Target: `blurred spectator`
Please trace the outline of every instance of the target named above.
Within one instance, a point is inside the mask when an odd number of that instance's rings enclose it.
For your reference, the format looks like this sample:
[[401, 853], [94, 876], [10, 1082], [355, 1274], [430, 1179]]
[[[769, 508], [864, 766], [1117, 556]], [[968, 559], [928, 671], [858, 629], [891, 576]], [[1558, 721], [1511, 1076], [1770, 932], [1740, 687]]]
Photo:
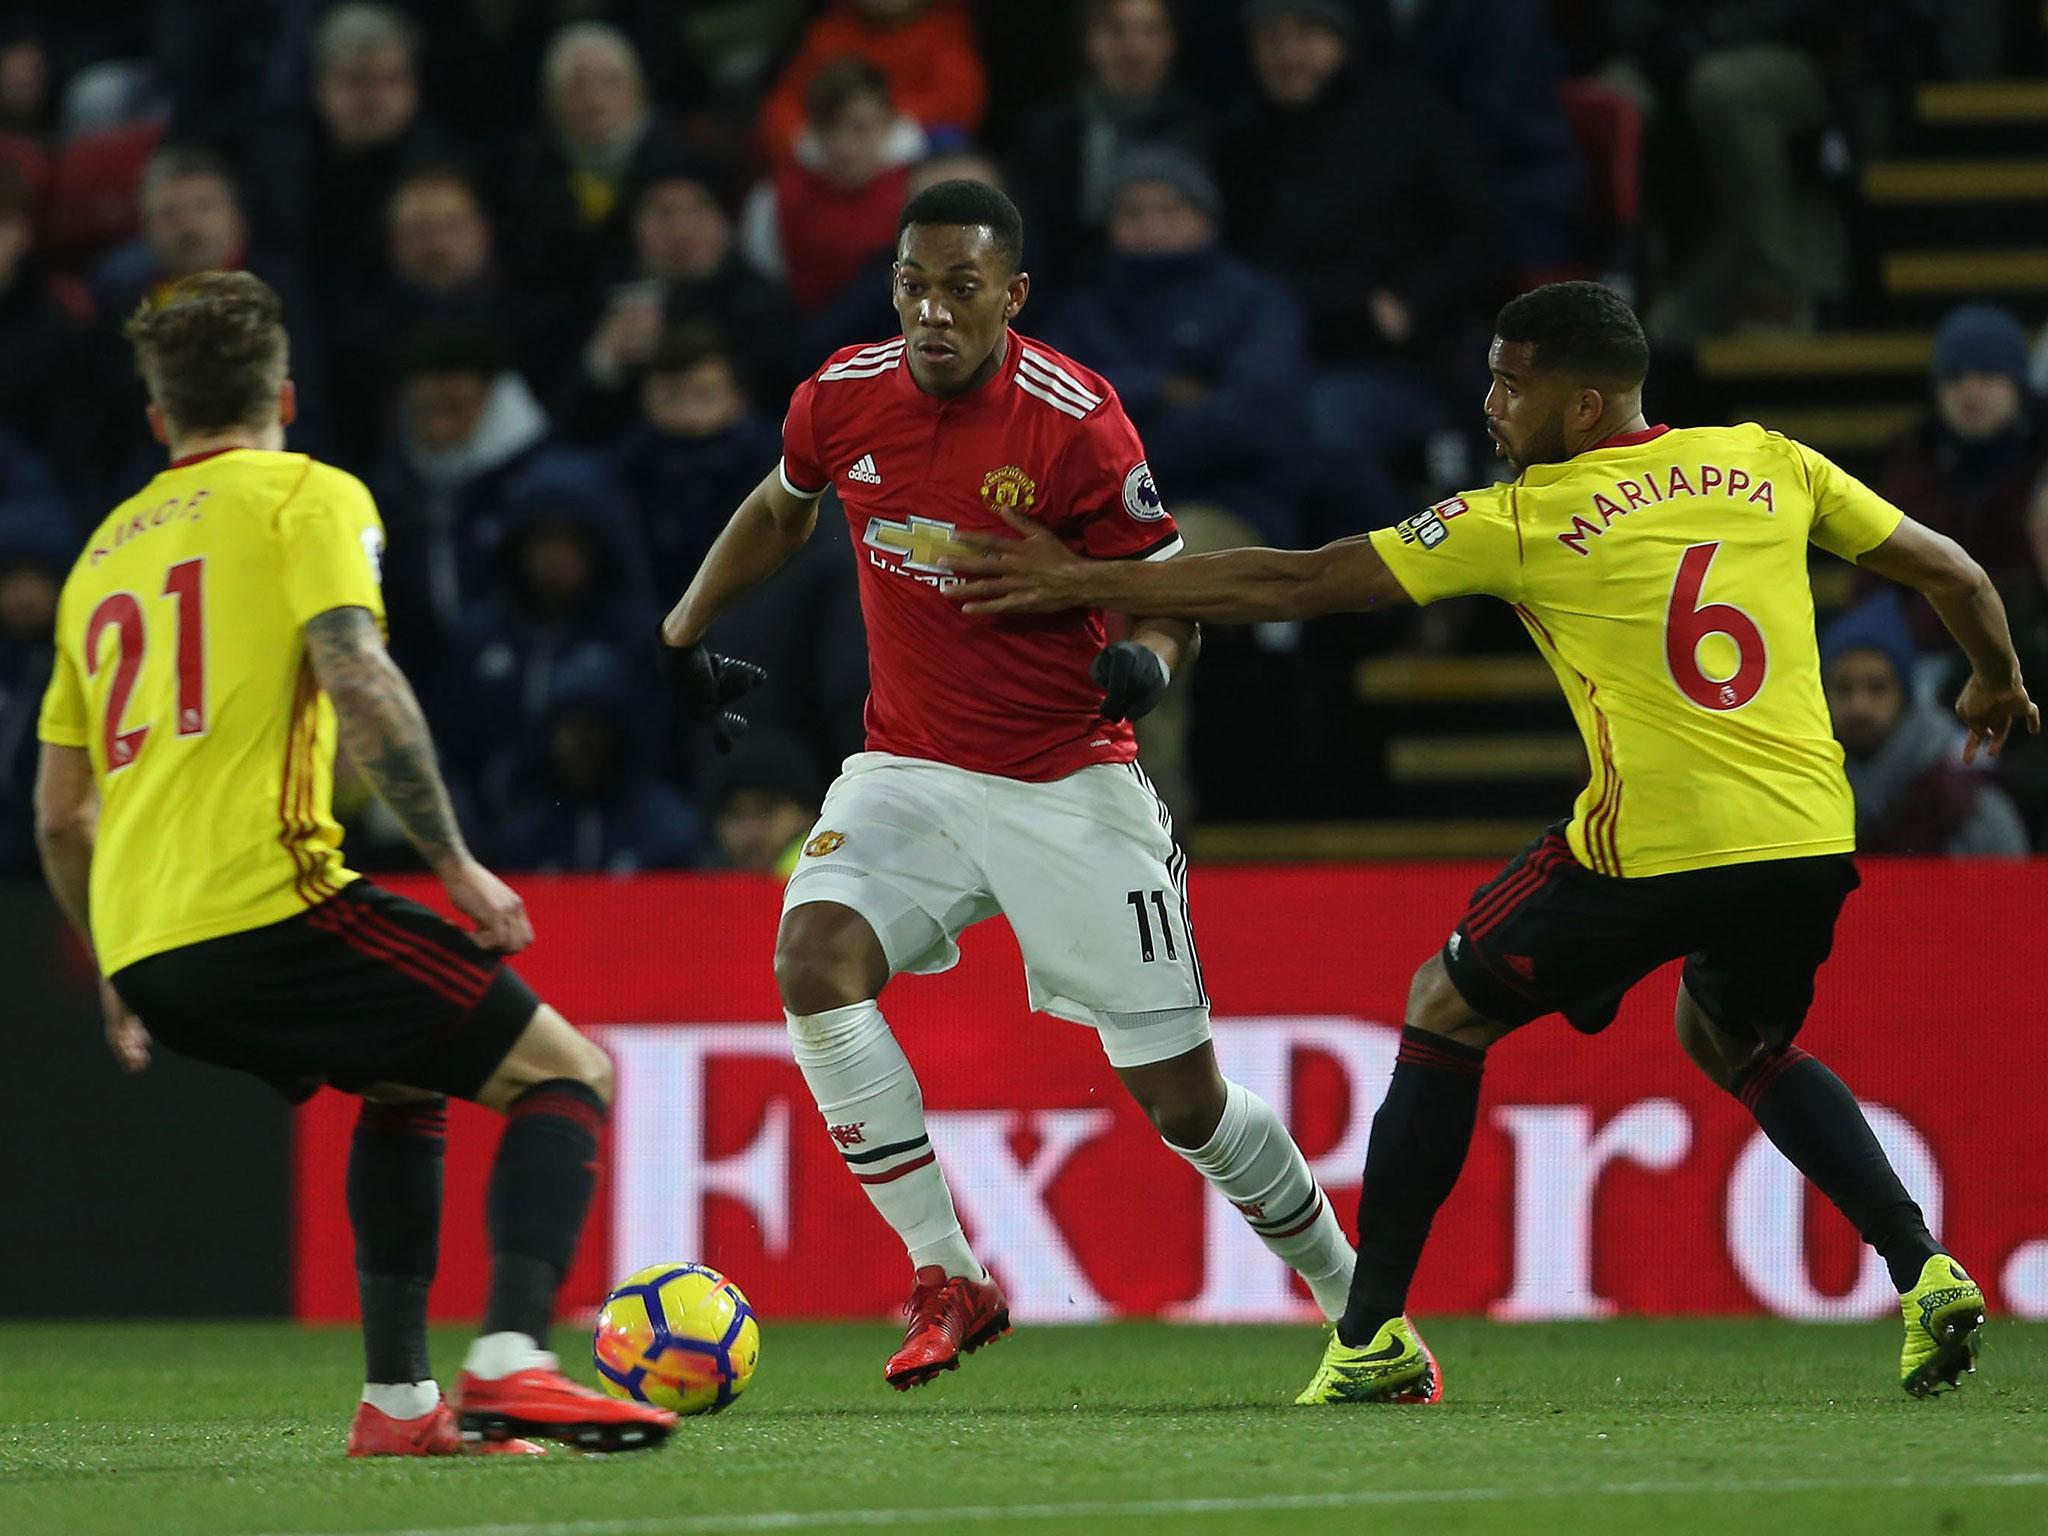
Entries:
[[730, 754], [720, 759], [707, 777], [703, 803], [711, 821], [717, 862], [725, 868], [786, 879], [799, 861], [806, 837], [818, 814], [821, 798], [821, 780], [816, 763], [801, 743], [780, 733], [756, 731], [741, 740]]
[[898, 113], [891, 102], [888, 80], [879, 69], [861, 58], [850, 56], [829, 62], [812, 76], [804, 92], [808, 126], [790, 158], [750, 195], [742, 216], [741, 245], [756, 269], [786, 282], [799, 309], [816, 313], [842, 294], [869, 257], [896, 244], [898, 218], [905, 204], [909, 165], [925, 155], [925, 136], [915, 121]]
[[84, 539], [69, 518], [47, 470], [9, 436], [0, 436], [0, 878], [33, 876], [38, 872], [31, 808], [37, 757], [36, 721], [54, 658], [54, 623], [60, 587]]
[[987, 97], [984, 72], [968, 10], [961, 0], [838, 0], [808, 30], [798, 51], [761, 109], [760, 142], [772, 164], [791, 156], [810, 116], [808, 92], [814, 74], [848, 54], [865, 59], [882, 72], [895, 105], [932, 135], [970, 138], [980, 127]]
[[1026, 117], [1009, 160], [1037, 253], [1031, 265], [1036, 279], [1043, 281], [1088, 268], [1103, 249], [1113, 168], [1130, 149], [1171, 144], [1204, 159], [1210, 144], [1210, 118], [1197, 98], [1175, 84], [1176, 28], [1166, 0], [1087, 0], [1082, 12], [1081, 51], [1085, 72], [1070, 99], [1038, 107]]
[[520, 795], [530, 795], [545, 779], [547, 713], [558, 681], [567, 671], [599, 663], [626, 676], [638, 692], [645, 715], [656, 686], [648, 640], [658, 617], [641, 598], [641, 549], [621, 506], [602, 486], [547, 481], [517, 490], [503, 511], [496, 581], [468, 605], [451, 636], [448, 659], [435, 682], [436, 717], [448, 765], [485, 818], [496, 819]]
[[1365, 71], [1354, 55], [1355, 20], [1343, 0], [1249, 0], [1244, 8], [1260, 95], [1246, 120], [1225, 139], [1224, 201], [1235, 247], [1255, 263], [1284, 278], [1309, 317], [1309, 353], [1320, 371], [1311, 388], [1310, 418], [1323, 473], [1349, 488], [1345, 521], [1310, 530], [1312, 538], [1351, 532], [1403, 517], [1409, 505], [1397, 478], [1400, 462], [1450, 422], [1441, 372], [1454, 365], [1491, 272], [1493, 246], [1478, 169], [1464, 124], [1419, 86], [1397, 74]]
[[[2028, 387], [2025, 332], [2011, 314], [1991, 306], [1971, 303], [1951, 311], [1937, 331], [1930, 367], [1933, 407], [1927, 418], [1894, 442], [1875, 488], [1918, 520], [1960, 542], [1986, 568], [2011, 610], [2024, 661], [2036, 662], [2025, 643], [2031, 623], [2044, 617], [2043, 575], [2048, 569], [2048, 425]], [[1920, 603], [1912, 608], [1912, 629], [1922, 649], [1948, 651], [1948, 640], [1932, 610]]]
[[371, 479], [391, 539], [384, 572], [393, 648], [411, 672], [430, 676], [442, 657], [447, 639], [468, 611], [502, 590], [501, 561], [509, 508], [554, 486], [593, 501], [616, 496], [602, 461], [551, 442], [546, 415], [511, 363], [508, 345], [494, 334], [458, 331], [430, 332], [415, 339], [404, 362], [398, 435]]
[[1583, 216], [1588, 197], [1584, 161], [1560, 102], [1566, 62], [1549, 6], [1522, 0], [1367, 0], [1367, 12], [1380, 39], [1393, 46], [1405, 69], [1469, 124], [1483, 171], [1494, 230], [1504, 263], [1511, 271], [1538, 275], [1571, 265], [1584, 256]]
[[1303, 412], [1303, 386], [1308, 370], [1302, 313], [1285, 286], [1225, 252], [1218, 242], [1219, 197], [1214, 183], [1199, 163], [1171, 149], [1139, 149], [1120, 161], [1107, 178], [1113, 254], [1102, 280], [1065, 307], [1047, 339], [1109, 378], [1144, 441], [1154, 474], [1182, 524], [1221, 508], [1237, 526], [1231, 535], [1195, 540], [1210, 549], [1251, 542], [1292, 546], [1299, 537], [1295, 503], [1303, 450], [1291, 433]]
[[548, 124], [527, 143], [510, 178], [507, 206], [518, 209], [519, 265], [522, 276], [539, 289], [570, 289], [596, 280], [625, 261], [630, 243], [626, 220], [638, 187], [684, 153], [676, 132], [651, 105], [639, 56], [623, 32], [603, 22], [579, 22], [562, 28], [549, 43], [543, 68]]
[[721, 195], [722, 184], [708, 168], [662, 172], [642, 189], [633, 217], [635, 261], [628, 275], [608, 291], [599, 315], [586, 323], [587, 336], [558, 411], [563, 431], [586, 441], [614, 435], [634, 418], [636, 373], [649, 361], [663, 333], [678, 325], [714, 326], [733, 350], [734, 364], [749, 389], [765, 400], [783, 394], [816, 359], [797, 359], [788, 292], [750, 267], [737, 250], [729, 208]]
[[252, 144], [251, 200], [256, 224], [274, 241], [283, 241], [330, 315], [353, 314], [373, 288], [382, 269], [384, 219], [394, 189], [408, 165], [429, 157], [447, 157], [447, 141], [422, 121], [415, 32], [403, 16], [385, 4], [351, 2], [327, 11], [313, 37], [314, 84], [311, 120], [286, 130], [263, 133]]
[[654, 593], [662, 603], [678, 598], [740, 503], [777, 461], [781, 445], [774, 423], [752, 414], [731, 354], [715, 332], [695, 327], [672, 332], [659, 346], [639, 382], [641, 420], [621, 434], [611, 451], [615, 473], [632, 505], [648, 553]]
[[[1672, 232], [1687, 256], [1666, 295], [1645, 317], [1653, 335], [1679, 343], [1746, 325], [1805, 328], [1812, 326], [1823, 259], [1816, 243], [1818, 143], [1830, 119], [1829, 88], [1820, 57], [1835, 35], [1854, 22], [1826, 0], [1747, 0], [1740, 4], [1672, 8], [1655, 0], [1603, 0], [1610, 46], [1621, 62], [1608, 72], [1687, 140], [1682, 203], [1672, 205], [1684, 224]], [[1712, 195], [1698, 196], [1702, 181]]]
[[54, 119], [54, 92], [49, 58], [42, 38], [33, 30], [17, 26], [0, 30], [0, 133], [18, 135], [41, 142], [48, 136]]
[[1988, 761], [1966, 766], [1960, 758], [1964, 732], [1951, 713], [1930, 700], [1914, 700], [1911, 683], [1914, 653], [1897, 590], [1888, 587], [1842, 615], [1822, 636], [1825, 691], [1854, 797], [1857, 851], [1870, 854], [2026, 855], [2027, 835], [2013, 803], [1991, 778]]
[[[252, 252], [248, 224], [233, 178], [225, 162], [207, 150], [168, 144], [150, 156], [139, 189], [142, 235], [105, 256], [92, 273], [91, 286], [102, 320], [117, 328], [145, 300], [155, 303], [181, 278], [210, 270], [248, 270], [263, 278], [278, 293], [291, 339], [293, 376], [301, 403], [291, 438], [293, 448], [320, 454], [329, 449], [324, 334], [293, 266], [268, 252]], [[133, 392], [139, 408], [139, 385]]]
[[52, 280], [35, 250], [28, 189], [17, 166], [0, 159], [0, 360], [0, 429], [11, 432], [46, 456], [81, 514], [96, 515], [117, 491], [108, 476], [108, 444], [136, 434], [140, 427], [111, 415], [116, 401], [125, 400], [126, 364], [111, 341], [92, 331], [83, 318], [91, 303], [76, 282]]
[[643, 870], [685, 868], [695, 861], [701, 842], [701, 825], [692, 807], [649, 769], [644, 692], [610, 659], [594, 653], [561, 670], [551, 690], [547, 720], [547, 782], [506, 818], [496, 848], [498, 860], [514, 868], [547, 872], [596, 872], [628, 874]]

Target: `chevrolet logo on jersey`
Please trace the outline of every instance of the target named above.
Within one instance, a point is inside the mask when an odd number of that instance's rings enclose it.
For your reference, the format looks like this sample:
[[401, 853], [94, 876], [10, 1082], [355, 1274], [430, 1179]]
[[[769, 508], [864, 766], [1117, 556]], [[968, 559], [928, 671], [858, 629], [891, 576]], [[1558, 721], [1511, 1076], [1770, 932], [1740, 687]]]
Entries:
[[973, 554], [973, 549], [955, 539], [956, 528], [954, 524], [912, 515], [904, 523], [876, 517], [869, 519], [863, 541], [872, 548], [899, 555], [901, 566], [909, 570], [951, 577], [942, 562], [949, 558]]

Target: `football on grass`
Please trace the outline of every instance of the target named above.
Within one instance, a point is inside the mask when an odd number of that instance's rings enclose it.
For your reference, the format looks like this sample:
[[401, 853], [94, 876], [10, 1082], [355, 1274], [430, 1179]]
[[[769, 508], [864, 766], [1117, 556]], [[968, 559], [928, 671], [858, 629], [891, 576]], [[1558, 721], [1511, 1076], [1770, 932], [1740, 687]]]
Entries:
[[759, 1326], [753, 1311], [740, 1289], [716, 1270], [692, 1262], [649, 1266], [628, 1276], [611, 1292], [598, 1315], [593, 1338], [593, 1360], [606, 1389], [615, 1396], [690, 1415], [718, 1412], [731, 1404], [748, 1385], [759, 1359]]

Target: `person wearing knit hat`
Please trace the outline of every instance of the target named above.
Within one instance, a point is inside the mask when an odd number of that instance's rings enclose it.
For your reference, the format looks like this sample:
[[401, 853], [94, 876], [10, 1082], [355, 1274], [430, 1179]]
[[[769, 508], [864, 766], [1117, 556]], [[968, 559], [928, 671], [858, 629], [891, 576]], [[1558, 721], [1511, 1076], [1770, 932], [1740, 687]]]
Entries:
[[1105, 187], [1112, 207], [1128, 188], [1147, 183], [1158, 183], [1171, 188], [1190, 208], [1212, 222], [1221, 214], [1221, 196], [1214, 178], [1197, 158], [1169, 145], [1138, 148], [1123, 155], [1111, 168]]
[[2013, 803], [1981, 764], [1967, 767], [1961, 760], [1963, 730], [1941, 705], [1912, 696], [1916, 655], [1897, 588], [1887, 586], [1841, 615], [1820, 635], [1824, 687], [1835, 734], [1845, 751], [1844, 767], [1854, 797], [1857, 846], [1864, 853], [2024, 856], [2029, 849], [2024, 825]]
[[[1930, 411], [1892, 443], [1873, 488], [1920, 521], [1961, 542], [1979, 559], [2014, 612], [2025, 660], [2037, 666], [2026, 615], [2048, 612], [2048, 589], [2028, 529], [2048, 509], [2048, 423], [2026, 384], [2026, 336], [2016, 319], [1999, 307], [1970, 303], [1950, 311], [1937, 329], [1930, 358]], [[1917, 606], [1908, 616], [1915, 638], [1923, 647], [1940, 643], [1940, 630], [1931, 616]]]

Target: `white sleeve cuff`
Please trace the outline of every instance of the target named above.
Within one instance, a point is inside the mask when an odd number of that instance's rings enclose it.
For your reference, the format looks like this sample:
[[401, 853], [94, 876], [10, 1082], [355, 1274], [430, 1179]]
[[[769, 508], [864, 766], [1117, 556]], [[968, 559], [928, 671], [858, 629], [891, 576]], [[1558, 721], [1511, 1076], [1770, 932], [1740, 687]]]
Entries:
[[790, 494], [799, 498], [808, 500], [820, 498], [828, 487], [823, 487], [813, 490], [800, 487], [792, 481], [787, 471], [786, 460], [778, 460], [778, 476], [782, 485]]
[[1146, 563], [1174, 558], [1184, 551], [1184, 542], [1180, 536], [1175, 535], [1170, 542], [1143, 557]]

